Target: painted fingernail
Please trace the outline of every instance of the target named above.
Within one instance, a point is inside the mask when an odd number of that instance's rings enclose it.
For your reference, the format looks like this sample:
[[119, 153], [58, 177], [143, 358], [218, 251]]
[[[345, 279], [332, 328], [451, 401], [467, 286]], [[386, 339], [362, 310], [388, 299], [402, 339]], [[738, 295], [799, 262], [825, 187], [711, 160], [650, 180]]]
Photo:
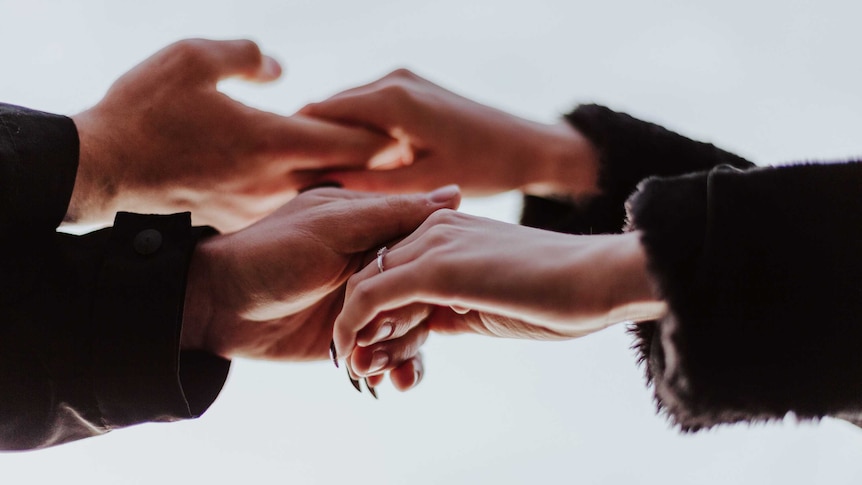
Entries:
[[429, 194], [429, 198], [432, 202], [437, 203], [443, 203], [448, 201], [452, 199], [457, 196], [460, 192], [459, 185], [448, 185], [437, 189], [433, 191]]
[[368, 370], [367, 374], [374, 374], [384, 369], [384, 367], [390, 362], [390, 357], [388, 353], [384, 351], [375, 351], [373, 354], [370, 366]]
[[330, 348], [329, 349], [330, 357], [336, 368], [339, 368], [338, 358], [336, 348], [334, 342], [334, 340], [331, 340]]
[[414, 362], [414, 382], [412, 387], [414, 387], [420, 383], [422, 379], [423, 375], [423, 367], [421, 363]]
[[299, 190], [299, 193], [304, 193], [308, 191], [320, 188], [343, 188], [342, 184], [336, 181], [323, 181], [304, 187]]
[[375, 398], [373, 399], [378, 399], [378, 397], [375, 388], [370, 385], [367, 378], [364, 379], [366, 387], [371, 395]]
[[393, 332], [394, 328], [392, 324], [387, 322], [383, 324], [379, 327], [370, 344], [376, 343], [385, 340], [391, 336]]
[[347, 369], [347, 373], [350, 381], [353, 386], [357, 391], [361, 393], [362, 389], [359, 380], [353, 378], [349, 369]]

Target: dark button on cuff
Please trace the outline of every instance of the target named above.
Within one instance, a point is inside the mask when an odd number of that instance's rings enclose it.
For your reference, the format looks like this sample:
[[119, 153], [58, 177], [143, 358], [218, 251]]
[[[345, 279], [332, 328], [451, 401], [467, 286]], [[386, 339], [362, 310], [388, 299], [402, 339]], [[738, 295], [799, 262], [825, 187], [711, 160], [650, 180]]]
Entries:
[[133, 245], [136, 252], [142, 255], [149, 255], [154, 253], [161, 247], [162, 241], [162, 236], [160, 232], [154, 229], [147, 229], [138, 233], [135, 237]]

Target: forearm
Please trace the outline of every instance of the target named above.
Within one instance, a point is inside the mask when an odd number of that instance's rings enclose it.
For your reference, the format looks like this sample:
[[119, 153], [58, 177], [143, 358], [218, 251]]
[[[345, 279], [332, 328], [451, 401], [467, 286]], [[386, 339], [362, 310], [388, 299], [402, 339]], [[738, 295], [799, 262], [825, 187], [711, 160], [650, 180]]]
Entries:
[[131, 162], [116, 160], [117, 156], [109, 151], [112, 129], [98, 129], [99, 117], [95, 107], [71, 117], [77, 131], [80, 146], [78, 167], [75, 186], [71, 196], [65, 218], [65, 222], [85, 224], [109, 224], [117, 211], [116, 201], [119, 194], [118, 177], [113, 171], [118, 162]]

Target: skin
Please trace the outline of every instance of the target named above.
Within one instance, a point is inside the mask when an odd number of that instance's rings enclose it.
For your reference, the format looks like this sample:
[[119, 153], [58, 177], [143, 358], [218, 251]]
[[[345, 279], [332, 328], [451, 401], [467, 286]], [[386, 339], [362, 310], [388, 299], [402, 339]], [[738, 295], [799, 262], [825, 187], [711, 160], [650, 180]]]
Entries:
[[[461, 196], [456, 186], [449, 186], [428, 194], [388, 196], [327, 188], [315, 189], [300, 195], [268, 217], [237, 233], [216, 236], [198, 243], [190, 265], [184, 311], [181, 345], [183, 349], [200, 349], [229, 358], [239, 357], [287, 361], [327, 359], [333, 322], [342, 305], [345, 283], [368, 259], [368, 252], [415, 229], [436, 210], [457, 208]], [[399, 383], [413, 384], [416, 352], [402, 352], [403, 358], [391, 377]]]
[[[655, 293], [638, 233], [615, 236], [580, 237], [537, 230], [443, 210], [431, 216], [416, 232], [392, 247], [385, 257], [386, 271], [380, 275], [375, 261], [349, 280], [344, 308], [335, 325], [334, 337], [339, 353], [348, 355], [354, 372], [376, 383], [388, 369], [398, 366], [406, 349], [419, 348], [430, 330], [454, 333], [468, 332], [491, 336], [536, 339], [578, 338], [618, 322], [653, 319], [667, 310]], [[332, 171], [324, 177], [355, 189], [397, 193], [420, 190], [443, 183], [457, 182], [467, 195], [486, 195], [511, 190], [537, 195], [562, 195], [582, 204], [601, 194], [598, 185], [599, 156], [589, 141], [566, 122], [545, 126], [466, 99], [405, 70], [398, 70], [372, 83], [349, 90], [302, 109], [303, 114], [386, 133], [407, 152], [397, 162], [369, 170]]]
[[638, 233], [602, 236], [574, 236], [509, 224], [450, 211], [438, 211], [409, 236], [392, 247], [384, 257], [385, 271], [380, 274], [375, 261], [349, 279], [344, 307], [335, 324], [334, 337], [339, 353], [350, 354], [354, 371], [359, 375], [377, 374], [387, 369], [373, 364], [377, 353], [388, 354], [388, 363], [396, 364], [416, 328], [427, 326], [429, 330], [450, 333], [471, 333], [489, 336], [541, 340], [554, 340], [578, 338], [623, 321], [642, 321], [658, 318], [666, 312], [666, 305], [658, 296], [651, 281]]
[[369, 84], [339, 93], [325, 101], [307, 106], [301, 110], [303, 114], [352, 126], [362, 126], [390, 136], [403, 148], [400, 159], [387, 165], [376, 166], [377, 170], [334, 171], [326, 174], [326, 179], [337, 181], [347, 188], [392, 193], [406, 193], [425, 190], [451, 183], [457, 183], [468, 196], [486, 195], [512, 190], [535, 194], [563, 193], [580, 199], [597, 194], [598, 161], [593, 147], [581, 134], [564, 123], [547, 125], [523, 119], [473, 101], [446, 90], [402, 68]]
[[[262, 55], [258, 46], [249, 40], [221, 41], [190, 39], [166, 47], [118, 79], [98, 105], [73, 117], [80, 138], [80, 153], [76, 182], [66, 217], [67, 222], [109, 224], [117, 210], [160, 214], [191, 210], [195, 224], [212, 225], [226, 233], [198, 243], [188, 272], [181, 346], [185, 349], [200, 349], [224, 356], [294, 361], [326, 359], [335, 316], [342, 306], [345, 280], [368, 261], [367, 252], [410, 233], [436, 210], [457, 208], [461, 196], [453, 185], [431, 194], [383, 196], [332, 189], [315, 189], [297, 196], [300, 189], [315, 181], [312, 171], [335, 167], [359, 167], [399, 158], [391, 153], [399, 148], [388, 136], [301, 115], [286, 117], [245, 106], [216, 90], [218, 81], [234, 76], [259, 83], [277, 79], [282, 71], [275, 59]], [[396, 387], [406, 388], [416, 384], [422, 364], [417, 351], [402, 353], [404, 359], [390, 374]]]
[[250, 108], [218, 91], [217, 83], [232, 76], [254, 82], [271, 82], [279, 77], [282, 69], [274, 58], [263, 55], [256, 44], [247, 40], [216, 41], [189, 38], [162, 49], [118, 79], [99, 103], [74, 117], [81, 144], [78, 176], [66, 219], [71, 223], [110, 223], [117, 210], [145, 213], [168, 213], [191, 211], [195, 225], [211, 225], [226, 233], [240, 229], [270, 213], [295, 196], [298, 190], [311, 182], [307, 170], [337, 167], [366, 167], [375, 156], [386, 156], [386, 148], [395, 146], [388, 137], [352, 127], [342, 126], [300, 115], [288, 117]]

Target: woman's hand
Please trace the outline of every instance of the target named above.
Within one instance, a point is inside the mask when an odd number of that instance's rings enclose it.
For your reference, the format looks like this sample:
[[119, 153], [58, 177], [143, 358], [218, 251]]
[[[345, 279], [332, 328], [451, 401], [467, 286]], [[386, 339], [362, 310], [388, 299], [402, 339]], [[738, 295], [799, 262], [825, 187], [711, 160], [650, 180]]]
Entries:
[[590, 143], [567, 123], [548, 125], [532, 122], [480, 104], [446, 90], [402, 68], [370, 84], [340, 93], [325, 101], [307, 106], [300, 113], [327, 120], [367, 127], [395, 138], [405, 149], [400, 157], [374, 171], [338, 171], [324, 176], [352, 189], [402, 193], [426, 190], [449, 183], [458, 183], [467, 195], [485, 195], [516, 189], [537, 193], [553, 192], [569, 194], [576, 197], [590, 195], [596, 191], [598, 161]]
[[389, 347], [405, 348], [422, 342], [413, 336], [428, 330], [447, 332], [468, 332], [491, 336], [533, 339], [562, 339], [579, 337], [623, 321], [637, 321], [655, 318], [664, 312], [664, 305], [655, 295], [637, 233], [608, 236], [575, 236], [538, 230], [443, 210], [435, 213], [412, 234], [388, 250], [381, 260], [384, 270], [381, 274], [376, 260], [349, 279], [344, 307], [335, 324], [334, 338], [339, 354], [351, 354], [352, 368], [360, 375], [373, 375], [399, 363], [402, 356]]

